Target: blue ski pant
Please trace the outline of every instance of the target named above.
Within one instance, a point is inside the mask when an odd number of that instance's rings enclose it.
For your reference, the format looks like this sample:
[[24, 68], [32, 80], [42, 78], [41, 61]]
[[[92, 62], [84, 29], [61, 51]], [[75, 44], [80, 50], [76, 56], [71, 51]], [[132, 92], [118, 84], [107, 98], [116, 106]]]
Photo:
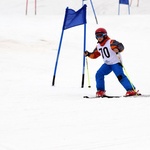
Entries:
[[123, 67], [119, 63], [111, 65], [108, 65], [104, 63], [99, 69], [96, 74], [95, 79], [96, 77], [96, 86], [97, 90], [100, 90], [105, 91], [105, 82], [104, 77], [113, 71], [116, 76], [117, 77], [119, 81], [126, 90], [126, 91], [133, 90], [133, 86], [135, 90], [135, 88], [132, 84], [131, 86], [131, 83], [127, 77], [124, 73], [123, 71]]

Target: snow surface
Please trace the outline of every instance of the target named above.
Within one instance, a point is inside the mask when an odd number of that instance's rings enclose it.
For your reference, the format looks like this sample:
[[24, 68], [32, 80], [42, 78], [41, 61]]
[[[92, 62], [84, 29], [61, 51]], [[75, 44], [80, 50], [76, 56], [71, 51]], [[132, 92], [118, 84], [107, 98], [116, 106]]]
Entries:
[[[149, 98], [131, 98], [109, 99], [83, 99], [84, 94], [95, 95], [96, 90], [95, 85], [95, 72], [103, 62], [101, 58], [94, 60], [88, 59], [91, 87], [92, 88], [88, 88], [87, 72], [85, 72], [85, 87], [81, 88], [82, 67], [83, 47], [83, 25], [66, 30], [65, 29], [61, 50], [57, 71], [55, 86], [51, 86], [56, 57], [63, 23], [65, 8], [68, 6], [76, 10], [80, 8], [82, 3], [81, 1], [65, 0], [49, 1], [51, 0], [37, 0], [37, 16], [34, 15], [34, 1], [29, 1], [28, 16], [25, 15], [25, 1], [15, 0], [6, 0], [0, 2], [0, 99], [0, 150], [150, 150], [150, 102]], [[121, 6], [121, 15], [117, 16], [118, 10], [118, 0], [113, 0], [105, 1], [93, 0], [99, 24], [97, 25], [94, 18], [90, 3], [88, 1], [87, 32], [87, 42], [86, 46], [89, 51], [92, 51], [96, 44], [94, 33], [95, 29], [99, 27], [105, 27], [110, 37], [119, 41], [125, 45], [125, 49], [122, 54], [124, 65], [131, 80], [140, 91], [141, 93], [150, 94], [150, 83], [149, 79], [150, 75], [149, 64], [150, 64], [149, 53], [150, 17], [150, 1], [146, 0], [140, 1], [139, 7], [136, 6], [136, 0], [133, 0], [131, 8], [131, 15], [127, 14], [127, 6]], [[112, 95], [124, 95], [125, 91], [112, 72], [106, 79], [106, 86], [107, 94]]]

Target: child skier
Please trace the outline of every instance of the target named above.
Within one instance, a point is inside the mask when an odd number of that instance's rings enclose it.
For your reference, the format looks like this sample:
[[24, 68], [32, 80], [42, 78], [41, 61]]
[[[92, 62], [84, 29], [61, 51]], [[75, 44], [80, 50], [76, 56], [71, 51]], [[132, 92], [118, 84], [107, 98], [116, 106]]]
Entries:
[[96, 95], [97, 97], [101, 97], [105, 96], [105, 85], [104, 76], [109, 74], [112, 70], [114, 73], [119, 81], [126, 90], [127, 91], [125, 95], [128, 96], [138, 95], [138, 91], [136, 91], [134, 86], [129, 80], [125, 74], [124, 74], [122, 65], [121, 60], [120, 51], [121, 53], [124, 49], [124, 48], [123, 44], [115, 40], [113, 40], [108, 37], [106, 29], [102, 28], [98, 28], [95, 32], [95, 36], [97, 40], [98, 40], [97, 45], [93, 52], [91, 52], [85, 51], [85, 56], [87, 56], [90, 58], [95, 59], [99, 57], [100, 56], [102, 56], [104, 63], [98, 70], [95, 77], [96, 79], [96, 86], [97, 90]]

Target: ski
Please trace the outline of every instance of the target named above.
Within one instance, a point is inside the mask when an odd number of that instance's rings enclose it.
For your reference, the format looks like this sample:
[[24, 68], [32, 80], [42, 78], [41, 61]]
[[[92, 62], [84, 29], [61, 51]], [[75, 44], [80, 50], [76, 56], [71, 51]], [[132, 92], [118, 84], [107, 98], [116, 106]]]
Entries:
[[91, 96], [83, 96], [83, 98], [87, 98], [91, 99], [98, 98], [120, 98], [122, 96], [114, 96], [104, 95], [103, 97]]
[[123, 95], [125, 96], [114, 96], [104, 95], [103, 97], [89, 96], [87, 95], [82, 97], [85, 98], [91, 99], [98, 98], [131, 98], [144, 97], [150, 97], [150, 95], [146, 94], [139, 94], [137, 95], [129, 96]]
[[150, 95], [148, 94], [138, 94], [136, 95], [130, 96], [126, 96], [126, 95], [122, 97], [128, 98], [132, 98], [143, 97], [150, 97]]

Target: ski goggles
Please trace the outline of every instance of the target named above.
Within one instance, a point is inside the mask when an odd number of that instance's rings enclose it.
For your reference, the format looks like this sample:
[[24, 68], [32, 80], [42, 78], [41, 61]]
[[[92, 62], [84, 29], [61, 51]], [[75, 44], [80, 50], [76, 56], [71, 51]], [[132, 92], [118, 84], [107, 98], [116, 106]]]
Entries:
[[104, 36], [108, 34], [105, 33], [98, 33], [95, 35], [96, 39], [104, 37]]

